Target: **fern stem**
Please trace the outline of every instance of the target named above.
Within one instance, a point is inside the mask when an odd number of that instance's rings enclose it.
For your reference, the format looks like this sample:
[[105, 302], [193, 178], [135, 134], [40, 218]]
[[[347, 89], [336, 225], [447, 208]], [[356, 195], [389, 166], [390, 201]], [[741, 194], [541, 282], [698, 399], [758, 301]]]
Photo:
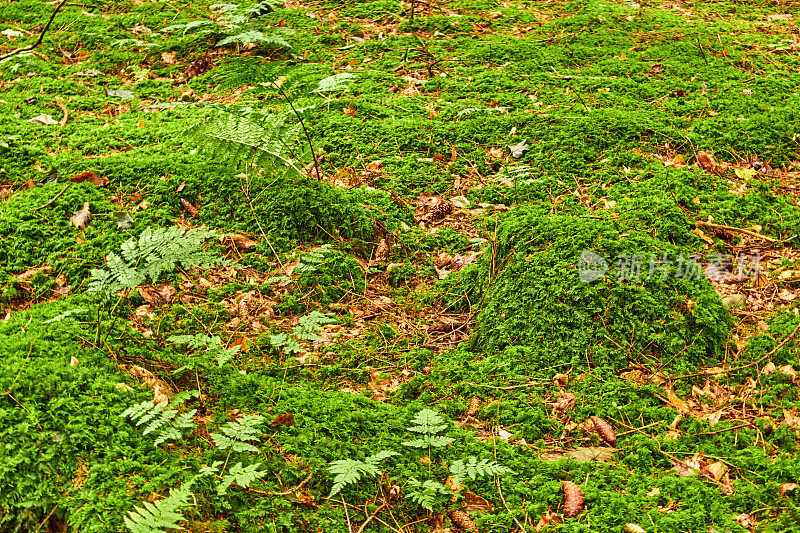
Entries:
[[316, 155], [311, 137], [307, 129], [304, 121], [300, 114], [296, 110], [291, 100], [279, 85], [275, 81], [271, 81], [281, 95], [288, 103], [293, 112], [298, 119], [310, 147], [316, 173], [316, 179], [321, 182], [322, 177], [317, 156]]

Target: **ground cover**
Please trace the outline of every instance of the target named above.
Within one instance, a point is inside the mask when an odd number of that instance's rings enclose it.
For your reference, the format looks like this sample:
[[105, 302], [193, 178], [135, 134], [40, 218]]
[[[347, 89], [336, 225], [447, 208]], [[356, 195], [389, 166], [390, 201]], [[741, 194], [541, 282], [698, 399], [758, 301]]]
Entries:
[[798, 10], [779, 2], [582, 0], [543, 2], [492, 0], [192, 3], [139, 0], [74, 4], [19, 0], [0, 7], [0, 419], [0, 529], [11, 531], [525, 531], [792, 531], [800, 529], [798, 439], [798, 231]]

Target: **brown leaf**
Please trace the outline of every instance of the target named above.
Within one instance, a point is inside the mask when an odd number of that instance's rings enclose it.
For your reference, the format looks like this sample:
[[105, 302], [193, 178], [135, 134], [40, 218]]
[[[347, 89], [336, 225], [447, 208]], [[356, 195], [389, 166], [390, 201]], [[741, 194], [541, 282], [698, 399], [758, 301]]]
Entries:
[[168, 52], [162, 52], [161, 54], [161, 58], [164, 63], [168, 64], [172, 64], [176, 63], [175, 54], [176, 53]]
[[89, 203], [85, 202], [81, 210], [75, 212], [69, 220], [70, 225], [75, 227], [76, 229], [81, 230], [85, 229], [89, 224], [91, 220], [91, 214], [89, 210]]
[[478, 511], [484, 511], [489, 513], [493, 512], [494, 508], [492, 504], [482, 497], [475, 494], [468, 490], [463, 493], [465, 500], [466, 510], [467, 512]]
[[257, 242], [253, 240], [246, 236], [237, 234], [232, 234], [227, 237], [236, 245], [237, 248], [244, 249], [248, 249], [258, 244]]
[[786, 424], [794, 428], [800, 428], [800, 417], [794, 409], [790, 410], [784, 409], [783, 412]]
[[137, 289], [141, 297], [148, 303], [154, 307], [161, 307], [169, 304], [177, 293], [177, 290], [170, 284], [165, 284], [158, 286], [142, 286]]
[[198, 218], [198, 208], [193, 205], [185, 199], [181, 198], [180, 200], [181, 204], [188, 213], [194, 218]]
[[551, 404], [555, 409], [564, 412], [573, 408], [576, 404], [576, 398], [575, 394], [568, 392], [562, 391], [560, 396], [557, 401]]
[[617, 441], [617, 437], [610, 424], [604, 420], [593, 415], [590, 419], [598, 433], [603, 439], [606, 442], [612, 446], [615, 446]]
[[718, 175], [722, 173], [721, 167], [715, 162], [711, 153], [707, 152], [697, 152], [697, 160], [700, 167], [705, 171], [709, 173]]
[[276, 416], [269, 425], [276, 426], [295, 426], [295, 421], [294, 417], [292, 413], [283, 413]]
[[389, 259], [390, 253], [390, 247], [388, 244], [386, 239], [381, 239], [376, 249], [375, 254], [375, 261], [380, 263], [381, 262], [385, 262]]
[[800, 488], [800, 485], [799, 485], [795, 483], [784, 483], [780, 485], [780, 492], [781, 496], [785, 496], [787, 492], [793, 491], [798, 488]]
[[556, 513], [548, 509], [548, 510], [539, 520], [534, 528], [535, 531], [538, 531], [547, 527], [551, 524], [560, 524], [561, 520]]
[[584, 494], [578, 485], [570, 481], [562, 481], [562, 485], [565, 495], [564, 511], [563, 514], [565, 518], [571, 518], [576, 516], [583, 510], [584, 500]]
[[71, 178], [71, 182], [87, 182], [92, 183], [99, 187], [104, 186], [108, 184], [110, 180], [105, 177], [99, 177], [95, 172], [91, 171], [87, 171], [77, 174]]
[[186, 183], [187, 182], [183, 181], [176, 187], [175, 192], [178, 193], [182, 192], [184, 189], [186, 185]]

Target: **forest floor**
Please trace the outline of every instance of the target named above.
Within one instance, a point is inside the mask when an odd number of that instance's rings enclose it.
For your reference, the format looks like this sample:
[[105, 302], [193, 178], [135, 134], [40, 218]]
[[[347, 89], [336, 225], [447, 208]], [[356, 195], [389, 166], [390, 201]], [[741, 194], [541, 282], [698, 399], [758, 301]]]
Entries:
[[13, 0], [0, 6], [0, 479], [0, 531], [265, 532], [800, 531], [800, 363], [796, 346], [800, 289], [799, 12], [792, 3], [779, 1], [457, 0], [262, 1], [237, 4], [135, 0], [78, 3]]

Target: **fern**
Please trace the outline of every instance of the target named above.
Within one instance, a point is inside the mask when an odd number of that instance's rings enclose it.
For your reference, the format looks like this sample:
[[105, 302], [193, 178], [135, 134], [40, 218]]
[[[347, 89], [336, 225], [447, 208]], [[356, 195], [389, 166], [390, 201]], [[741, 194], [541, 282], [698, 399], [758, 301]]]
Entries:
[[405, 490], [405, 497], [411, 500], [426, 509], [432, 511], [437, 499], [437, 495], [451, 495], [455, 493], [437, 481], [430, 480], [420, 481], [412, 477], [408, 483], [409, 490]]
[[466, 461], [460, 459], [455, 461], [450, 469], [451, 477], [455, 488], [459, 488], [467, 477], [473, 480], [479, 477], [491, 476], [509, 473], [513, 473], [511, 469], [501, 465], [496, 462], [485, 459], [479, 460], [474, 456], [469, 456]]
[[399, 454], [392, 451], [386, 450], [368, 457], [363, 461], [348, 459], [333, 461], [326, 470], [335, 475], [334, 482], [329, 498], [337, 494], [346, 486], [354, 483], [360, 480], [362, 476], [367, 475], [373, 476], [381, 474], [381, 471], [377, 465], [380, 461]]
[[300, 341], [313, 341], [321, 339], [319, 333], [322, 325], [336, 323], [338, 319], [333, 315], [320, 312], [315, 310], [299, 319], [299, 325], [294, 327], [291, 336], [285, 333], [281, 333], [273, 335], [269, 335], [270, 342], [274, 347], [282, 349], [288, 355], [303, 354], [307, 352], [300, 343]]
[[294, 271], [300, 273], [312, 273], [316, 270], [318, 266], [326, 262], [326, 256], [334, 250], [332, 244], [326, 244], [307, 252], [301, 255], [295, 268]]
[[125, 525], [131, 533], [164, 533], [166, 529], [184, 529], [177, 523], [185, 519], [178, 511], [187, 506], [191, 495], [188, 484], [184, 484], [181, 488], [172, 491], [168, 497], [154, 503], [142, 502], [143, 507], [136, 507], [123, 518]]
[[154, 283], [165, 272], [171, 271], [179, 264], [185, 268], [196, 267], [208, 267], [225, 262], [214, 252], [202, 250], [201, 245], [208, 238], [217, 234], [216, 232], [191, 228], [187, 229], [177, 226], [167, 228], [145, 229], [138, 239], [131, 238], [121, 246], [122, 256], [111, 253], [107, 256], [107, 269], [92, 269], [88, 292], [101, 292], [114, 293], [124, 289], [133, 289], [146, 282], [148, 278]]
[[408, 441], [402, 443], [403, 445], [416, 448], [420, 448], [443, 447], [453, 442], [453, 438], [442, 436], [437, 434], [443, 431], [447, 428], [443, 417], [436, 411], [428, 409], [423, 409], [417, 413], [412, 421], [415, 425], [407, 428], [410, 432], [420, 433], [422, 437]]
[[223, 480], [217, 485], [217, 492], [220, 496], [224, 496], [231, 484], [235, 483], [243, 488], [247, 488], [254, 481], [263, 477], [268, 472], [258, 470], [262, 465], [258, 463], [245, 467], [240, 462], [230, 468], [227, 475], [223, 477]]
[[209, 336], [201, 334], [195, 334], [193, 335], [177, 335], [168, 337], [168, 341], [178, 344], [187, 344], [190, 349], [198, 349], [205, 348], [207, 354], [211, 357], [215, 358], [219, 367], [232, 360], [233, 356], [240, 350], [240, 346], [235, 346], [231, 348], [225, 348], [219, 336]]
[[246, 441], [253, 441], [260, 440], [261, 432], [257, 427], [263, 422], [264, 418], [258, 415], [246, 415], [233, 422], [227, 423], [220, 428], [221, 433], [211, 433], [210, 435], [219, 449], [230, 449], [235, 452], [241, 452], [245, 451], [258, 452], [258, 448]]
[[291, 155], [292, 147], [296, 144], [302, 131], [299, 124], [291, 124], [287, 121], [292, 115], [286, 113], [272, 114], [264, 114], [256, 113], [251, 110], [244, 110], [240, 113], [224, 112], [208, 121], [194, 125], [183, 132], [180, 137], [190, 145], [196, 146], [199, 150], [213, 159], [218, 157], [233, 160], [253, 159], [255, 164], [264, 167], [281, 165], [299, 174], [303, 172], [295, 165]]
[[292, 49], [291, 45], [284, 38], [294, 32], [289, 28], [281, 27], [271, 29], [273, 30], [268, 35], [256, 30], [245, 31], [236, 35], [230, 36], [218, 42], [216, 46], [223, 46], [229, 44], [245, 45], [246, 44], [257, 43], [265, 45], [272, 48], [281, 48]]
[[199, 396], [199, 391], [185, 391], [175, 396], [171, 402], [164, 402], [156, 404], [149, 400], [131, 406], [120, 414], [120, 417], [130, 419], [136, 427], [147, 424], [143, 430], [143, 435], [158, 431], [156, 439], [154, 444], [157, 446], [169, 440], [178, 440], [195, 428], [193, 417], [196, 413], [194, 409], [183, 413], [179, 413], [179, 406], [192, 396]]
[[354, 74], [350, 73], [339, 73], [328, 77], [327, 77], [319, 81], [316, 88], [311, 91], [313, 93], [318, 94], [343, 91], [348, 88], [353, 81], [358, 77]]

